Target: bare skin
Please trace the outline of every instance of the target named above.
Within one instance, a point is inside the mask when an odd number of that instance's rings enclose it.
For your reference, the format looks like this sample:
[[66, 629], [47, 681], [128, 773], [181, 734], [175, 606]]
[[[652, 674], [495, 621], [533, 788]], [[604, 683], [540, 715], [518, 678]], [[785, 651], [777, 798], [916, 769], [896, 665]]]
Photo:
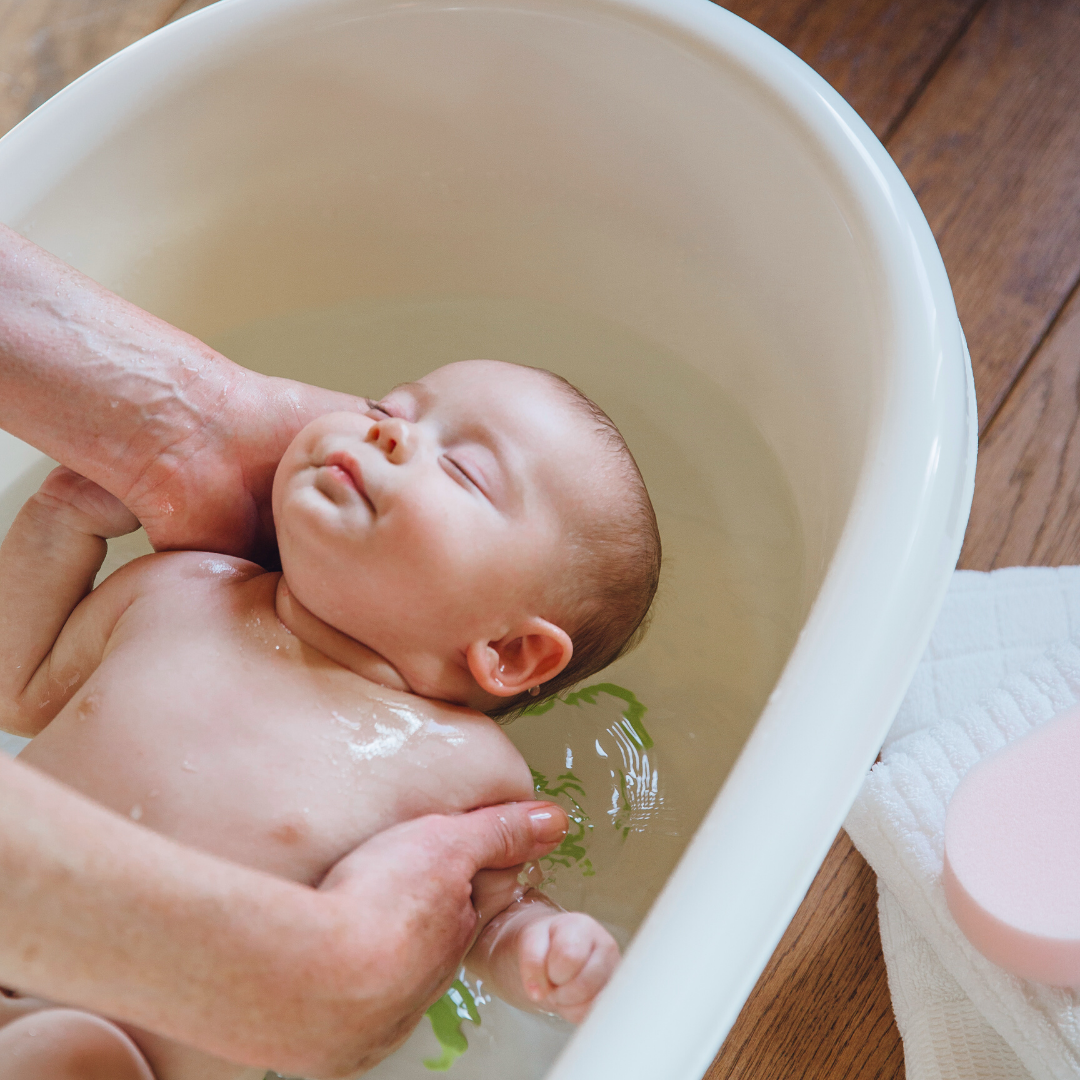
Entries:
[[[362, 416], [327, 416], [301, 433], [281, 463], [275, 495], [285, 577], [242, 560], [191, 552], [138, 559], [87, 595], [107, 537], [135, 527], [131, 515], [103, 490], [67, 470], [57, 470], [22, 512], [0, 551], [0, 644], [13, 663], [1, 674], [6, 729], [37, 736], [23, 757], [86, 796], [183, 844], [314, 888], [347, 852], [403, 821], [530, 797], [530, 772], [497, 725], [475, 709], [555, 675], [569, 659], [570, 645], [537, 581], [549, 581], [561, 522], [602, 497], [604, 479], [575, 480], [596, 436], [585, 425], [566, 418], [533, 372], [482, 364], [454, 365]], [[615, 942], [593, 919], [561, 911], [535, 891], [522, 888], [485, 929], [468, 962], [511, 1002], [581, 1020], [617, 962]], [[123, 1024], [133, 1047], [113, 1045], [115, 1054], [142, 1052], [158, 1080], [232, 1080], [246, 1072], [136, 1026]], [[100, 1028], [85, 1026], [54, 1041], [60, 1049], [100, 1036]], [[27, 1021], [15, 1018], [0, 1038], [18, 1047]], [[438, 564], [442, 546], [453, 547], [452, 568]]]
[[[238, 1062], [269, 1062], [286, 1074], [342, 1076], [376, 1062], [402, 1040], [452, 973], [486, 916], [503, 909], [514, 891], [516, 866], [549, 851], [566, 832], [561, 810], [532, 802], [484, 809], [460, 817], [427, 816], [383, 832], [339, 862], [317, 890], [230, 863], [159, 836], [100, 806], [25, 764], [0, 755], [0, 972], [0, 983], [116, 1017]], [[0, 224], [0, 425], [76, 468], [124, 499], [159, 549], [192, 547], [246, 556], [274, 548], [270, 488], [281, 452], [309, 419], [334, 409], [363, 410], [356, 399], [244, 371], [190, 336], [122, 300]], [[476, 873], [483, 867], [510, 867], [505, 873]]]

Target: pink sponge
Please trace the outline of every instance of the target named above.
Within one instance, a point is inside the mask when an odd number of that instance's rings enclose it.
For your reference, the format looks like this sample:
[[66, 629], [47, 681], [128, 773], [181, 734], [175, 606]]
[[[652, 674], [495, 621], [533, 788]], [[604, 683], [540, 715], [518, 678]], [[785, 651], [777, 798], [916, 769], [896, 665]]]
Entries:
[[1015, 975], [1056, 985], [1080, 988], [1080, 705], [1060, 715], [977, 764], [959, 784], [948, 807], [945, 834], [944, 888], [949, 909], [966, 937], [983, 955]]

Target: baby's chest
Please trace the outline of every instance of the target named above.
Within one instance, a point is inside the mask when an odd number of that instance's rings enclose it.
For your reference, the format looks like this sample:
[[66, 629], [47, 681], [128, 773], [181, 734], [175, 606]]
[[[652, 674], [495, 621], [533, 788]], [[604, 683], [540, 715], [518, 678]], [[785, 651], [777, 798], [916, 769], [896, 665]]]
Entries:
[[432, 812], [456, 812], [505, 798], [520, 797], [488, 750], [487, 720], [449, 720], [417, 698], [415, 704], [366, 692], [369, 684], [337, 666], [300, 663], [289, 641], [241, 639], [208, 626], [200, 636], [184, 635], [168, 650], [136, 638], [113, 650], [88, 684], [29, 750], [39, 765], [96, 799], [175, 839], [296, 880], [314, 881], [354, 845], [398, 822]]

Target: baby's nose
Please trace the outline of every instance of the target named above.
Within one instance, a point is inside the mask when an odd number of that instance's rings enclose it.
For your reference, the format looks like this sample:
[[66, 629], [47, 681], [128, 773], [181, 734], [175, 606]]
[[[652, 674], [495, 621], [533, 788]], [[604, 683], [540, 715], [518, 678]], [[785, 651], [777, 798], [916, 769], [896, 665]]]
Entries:
[[394, 464], [405, 464], [412, 455], [414, 438], [409, 425], [398, 418], [391, 417], [377, 422], [370, 428], [365, 441], [376, 443], [386, 455], [388, 460]]

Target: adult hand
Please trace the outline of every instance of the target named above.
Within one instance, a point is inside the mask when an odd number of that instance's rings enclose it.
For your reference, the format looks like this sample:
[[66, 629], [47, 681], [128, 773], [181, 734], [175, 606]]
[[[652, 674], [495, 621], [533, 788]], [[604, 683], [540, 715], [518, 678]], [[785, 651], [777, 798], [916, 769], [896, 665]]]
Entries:
[[156, 549], [189, 548], [257, 558], [274, 549], [270, 496], [274, 472], [285, 448], [304, 424], [325, 412], [364, 409], [360, 399], [290, 381], [262, 376], [239, 367], [198, 340], [120, 298], [8, 228], [0, 224], [0, 425], [116, 495], [140, 519]]
[[430, 1004], [447, 989], [458, 973], [463, 957], [488, 922], [529, 890], [517, 880], [523, 864], [550, 852], [566, 835], [568, 821], [563, 810], [550, 803], [525, 802], [490, 807], [453, 817], [433, 815], [401, 824], [377, 835], [341, 861], [328, 874], [319, 891], [339, 904], [345, 919], [354, 919], [359, 910], [381, 928], [378, 942], [372, 942], [363, 954], [379, 964], [386, 981], [373, 1007], [383, 1011], [379, 1027], [388, 1036], [374, 1041], [366, 1025], [356, 1028], [357, 1046], [317, 1075], [339, 1076], [373, 1066], [407, 1037]]
[[[524, 803], [488, 808], [456, 817], [424, 817], [379, 834], [333, 868], [317, 891], [195, 851], [134, 824], [15, 760], [0, 758], [0, 983], [27, 994], [98, 1012], [239, 1062], [296, 1075], [335, 1077], [369, 1067], [398, 1045], [450, 980], [479, 927], [470, 884], [480, 866], [512, 867], [553, 849], [568, 825], [561, 810], [546, 804]], [[477, 899], [489, 915], [513, 896], [513, 868], [491, 894]]]

